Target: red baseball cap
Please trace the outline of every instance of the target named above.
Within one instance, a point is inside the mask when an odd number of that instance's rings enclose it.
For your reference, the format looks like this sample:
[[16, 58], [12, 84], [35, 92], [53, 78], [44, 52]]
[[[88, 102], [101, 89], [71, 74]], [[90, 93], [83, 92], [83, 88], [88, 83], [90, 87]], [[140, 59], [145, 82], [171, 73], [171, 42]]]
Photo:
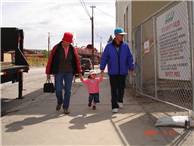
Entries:
[[63, 36], [62, 41], [69, 42], [67, 43], [72, 43], [73, 41], [73, 34], [69, 32], [65, 32]]

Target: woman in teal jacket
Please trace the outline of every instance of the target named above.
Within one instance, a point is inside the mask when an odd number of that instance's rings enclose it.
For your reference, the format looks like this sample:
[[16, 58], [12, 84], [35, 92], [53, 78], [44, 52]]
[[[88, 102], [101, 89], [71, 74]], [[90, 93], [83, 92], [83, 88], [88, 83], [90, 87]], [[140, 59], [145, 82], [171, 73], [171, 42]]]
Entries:
[[108, 71], [110, 82], [111, 88], [111, 92], [112, 100], [111, 98], [112, 106], [112, 112], [114, 113], [118, 112], [118, 108], [120, 107], [121, 109], [123, 106], [123, 100], [125, 84], [126, 75], [127, 75], [129, 70], [132, 71], [134, 70], [133, 57], [127, 44], [123, 42], [124, 35], [126, 34], [123, 29], [124, 28], [118, 27], [114, 30], [115, 37], [112, 42], [108, 43], [106, 46], [101, 58], [101, 61], [100, 66], [101, 72], [103, 72], [107, 64], [108, 66]]

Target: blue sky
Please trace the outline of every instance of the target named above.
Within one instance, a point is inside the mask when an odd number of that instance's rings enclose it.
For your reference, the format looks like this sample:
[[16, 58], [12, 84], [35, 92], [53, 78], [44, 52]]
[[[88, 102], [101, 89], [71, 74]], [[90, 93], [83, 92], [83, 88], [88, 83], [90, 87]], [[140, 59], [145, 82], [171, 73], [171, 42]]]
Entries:
[[24, 48], [31, 49], [47, 49], [48, 44], [47, 41], [49, 31], [51, 35], [51, 47], [61, 40], [64, 32], [68, 31], [74, 33], [75, 39], [75, 43], [79, 46], [85, 46], [89, 43], [91, 43], [91, 22], [89, 17], [81, 5], [81, 1], [84, 1], [87, 9], [91, 16], [91, 10], [90, 6], [95, 5], [96, 7], [94, 10], [94, 32], [95, 46], [98, 50], [100, 45], [101, 40], [104, 47], [110, 35], [112, 35], [115, 27], [115, 0], [1, 0], [1, 20], [0, 24], [4, 27], [16, 27], [20, 28], [24, 30]]

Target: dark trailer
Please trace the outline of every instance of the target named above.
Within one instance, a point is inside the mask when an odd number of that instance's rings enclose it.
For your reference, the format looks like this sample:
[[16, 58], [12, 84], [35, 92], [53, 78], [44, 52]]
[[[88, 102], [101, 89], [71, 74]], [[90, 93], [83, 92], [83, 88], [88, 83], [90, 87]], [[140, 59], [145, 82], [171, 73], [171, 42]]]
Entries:
[[[1, 79], [1, 83], [11, 82], [13, 83], [18, 82], [18, 99], [21, 99], [22, 97], [23, 83], [23, 72], [28, 72], [29, 68], [29, 64], [27, 62], [23, 53], [23, 46], [24, 34], [22, 29], [14, 28], [0, 28], [1, 38], [1, 43], [0, 41], [1, 47], [1, 73], [0, 71]], [[6, 62], [5, 59], [5, 55], [3, 55], [9, 52], [11, 52], [12, 56], [11, 62]]]

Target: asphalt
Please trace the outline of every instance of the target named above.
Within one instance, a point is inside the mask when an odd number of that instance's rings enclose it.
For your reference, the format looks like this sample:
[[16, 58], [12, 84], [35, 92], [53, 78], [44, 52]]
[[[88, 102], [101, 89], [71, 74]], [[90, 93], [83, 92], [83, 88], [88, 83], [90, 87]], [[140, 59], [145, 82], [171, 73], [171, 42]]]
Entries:
[[[194, 146], [194, 134], [193, 129], [187, 130], [183, 128], [163, 127], [155, 127], [156, 120], [163, 116], [188, 115], [187, 111], [159, 102], [153, 100], [136, 94], [130, 87], [126, 88], [124, 99], [124, 109], [119, 109], [119, 113], [112, 114], [110, 100], [111, 102], [110, 87], [108, 77], [106, 75], [100, 86], [100, 102], [97, 106], [97, 110], [93, 110], [87, 106], [88, 94], [84, 85], [77, 79], [73, 84], [69, 115], [64, 115], [62, 110], [58, 112], [56, 110], [55, 112], [56, 102], [55, 94], [49, 93], [43, 93], [42, 89], [38, 89], [24, 96], [28, 99], [28, 100], [13, 107], [1, 118], [1, 146], [31, 145], [73, 145], [82, 146], [86, 145], [121, 146], [165, 146], [170, 145], [174, 146], [178, 145], [185, 146]], [[44, 84], [37, 80], [33, 86], [37, 84]]]

